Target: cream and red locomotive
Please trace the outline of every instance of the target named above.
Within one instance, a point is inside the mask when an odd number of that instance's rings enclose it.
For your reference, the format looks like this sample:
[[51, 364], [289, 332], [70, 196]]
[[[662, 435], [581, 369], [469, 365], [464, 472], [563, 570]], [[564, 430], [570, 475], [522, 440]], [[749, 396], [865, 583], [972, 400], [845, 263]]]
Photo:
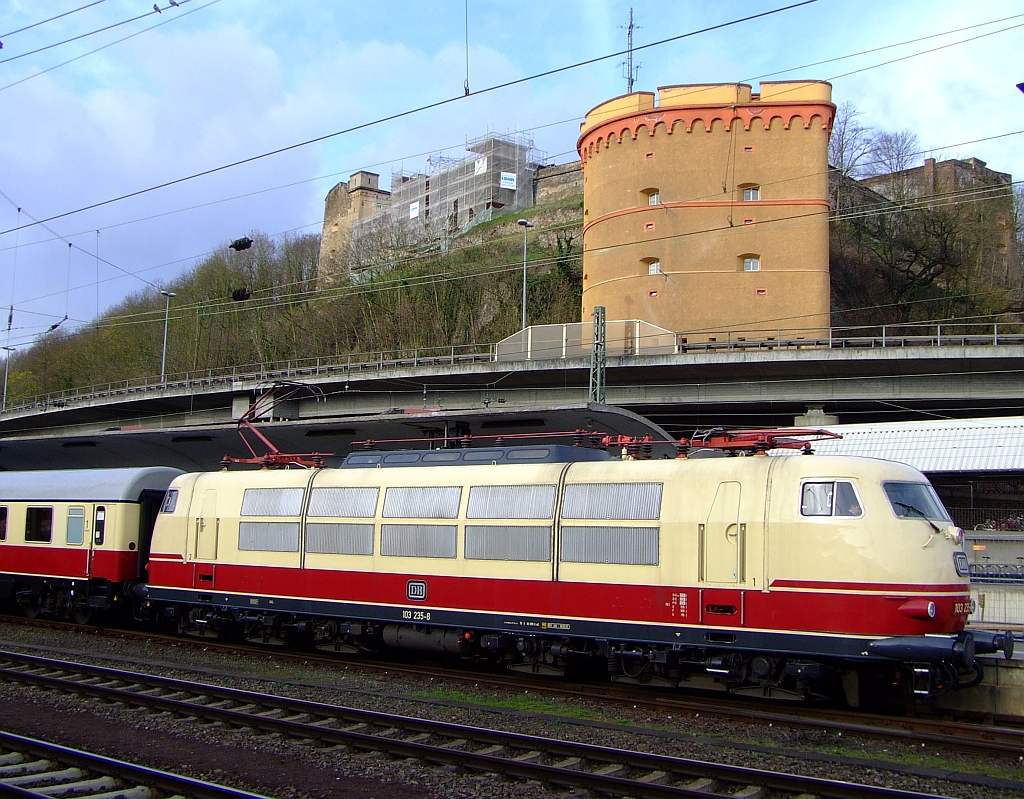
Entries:
[[868, 676], [896, 677], [909, 693], [926, 696], [980, 680], [975, 653], [1012, 652], [1012, 635], [963, 630], [970, 608], [968, 564], [956, 529], [924, 475], [898, 463], [849, 457], [612, 458], [603, 451], [546, 444], [523, 447], [352, 453], [341, 467], [185, 474], [172, 481], [155, 526], [147, 587], [150, 606], [191, 634], [217, 635], [232, 629], [263, 643], [306, 634], [323, 650], [344, 651], [393, 646], [503, 659], [511, 669], [559, 675], [574, 658], [606, 663], [613, 679], [669, 686], [711, 678], [735, 691], [805, 695], [841, 685], [849, 701], [858, 702], [858, 682]]

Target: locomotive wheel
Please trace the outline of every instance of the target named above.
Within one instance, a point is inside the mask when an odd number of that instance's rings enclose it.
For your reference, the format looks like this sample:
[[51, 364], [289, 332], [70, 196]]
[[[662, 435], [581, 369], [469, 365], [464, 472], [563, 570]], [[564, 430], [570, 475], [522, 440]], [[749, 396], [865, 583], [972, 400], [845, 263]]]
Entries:
[[94, 610], [86, 605], [76, 604], [72, 611], [72, 617], [75, 623], [82, 625], [88, 625], [92, 619]]

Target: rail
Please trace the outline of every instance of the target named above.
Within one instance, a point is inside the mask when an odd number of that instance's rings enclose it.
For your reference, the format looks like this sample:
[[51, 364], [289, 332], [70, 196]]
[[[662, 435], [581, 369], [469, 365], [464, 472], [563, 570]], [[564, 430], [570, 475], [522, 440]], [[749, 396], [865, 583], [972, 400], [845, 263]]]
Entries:
[[73, 796], [83, 799], [119, 797], [126, 799], [145, 799], [155, 796], [173, 796], [183, 799], [267, 799], [264, 796], [123, 761], [88, 752], [5, 732], [0, 732], [0, 795], [33, 799], [47, 799], [54, 796]]
[[[109, 398], [139, 398], [161, 394], [170, 390], [187, 392], [237, 384], [373, 373], [386, 369], [495, 362], [497, 355], [497, 344], [471, 344], [360, 353], [206, 369], [168, 374], [163, 381], [157, 376], [133, 378], [39, 394], [22, 398], [7, 397], [6, 406], [0, 417], [16, 412], [52, 410]], [[700, 333], [700, 342], [687, 342], [692, 336], [676, 334], [675, 352], [679, 354], [732, 351], [832, 349], [896, 349], [926, 347], [974, 347], [1024, 345], [1024, 325], [1017, 323], [955, 323], [949, 322], [875, 326], [830, 328], [827, 336], [807, 337], [785, 330], [746, 332], [725, 331]], [[634, 358], [646, 355], [642, 350]]]
[[[861, 799], [865, 797], [920, 799], [930, 795], [909, 791], [640, 752], [339, 706], [9, 652], [0, 653], [0, 673], [5, 680], [91, 696], [107, 701], [308, 740], [324, 745], [343, 746], [356, 751], [380, 751], [394, 757], [413, 758], [431, 764], [454, 765], [467, 770], [500, 774], [507, 778], [536, 781], [563, 789], [584, 789], [600, 795], [658, 799], [677, 797], [777, 796]], [[1020, 751], [1011, 744], [1010, 753]]]

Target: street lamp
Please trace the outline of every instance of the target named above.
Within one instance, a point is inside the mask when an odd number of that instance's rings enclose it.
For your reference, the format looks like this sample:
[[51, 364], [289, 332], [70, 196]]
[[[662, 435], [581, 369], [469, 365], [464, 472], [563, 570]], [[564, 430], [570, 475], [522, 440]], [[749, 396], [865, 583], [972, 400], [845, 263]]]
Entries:
[[15, 348], [10, 346], [3, 346], [2, 349], [6, 351], [3, 388], [2, 401], [0, 404], [0, 411], [6, 411], [6, 403], [8, 382], [9, 364], [11, 355]]
[[527, 240], [528, 230], [535, 225], [526, 219], [518, 219], [517, 224], [523, 227], [524, 231], [523, 256], [522, 304], [522, 329], [525, 330], [527, 325]]
[[160, 379], [162, 385], [165, 381], [165, 375], [167, 340], [169, 313], [169, 307], [170, 299], [176, 296], [177, 293], [161, 290], [160, 294], [166, 297], [162, 353]]

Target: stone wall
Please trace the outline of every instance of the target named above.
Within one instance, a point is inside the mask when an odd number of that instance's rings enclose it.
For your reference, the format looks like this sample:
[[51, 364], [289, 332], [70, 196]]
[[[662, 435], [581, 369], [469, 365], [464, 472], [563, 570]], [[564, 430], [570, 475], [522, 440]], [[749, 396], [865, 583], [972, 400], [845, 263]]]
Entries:
[[576, 161], [567, 164], [541, 167], [534, 176], [534, 199], [535, 205], [544, 205], [562, 201], [575, 196], [583, 197], [583, 176], [580, 162]]

